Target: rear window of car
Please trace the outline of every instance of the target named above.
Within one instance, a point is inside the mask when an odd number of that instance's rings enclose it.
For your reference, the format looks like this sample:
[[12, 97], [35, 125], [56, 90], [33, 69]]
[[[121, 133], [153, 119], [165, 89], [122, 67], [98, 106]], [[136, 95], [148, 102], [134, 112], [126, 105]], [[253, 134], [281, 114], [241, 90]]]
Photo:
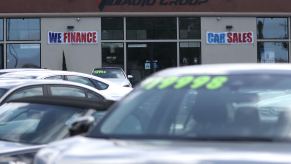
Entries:
[[93, 73], [92, 71], [92, 75], [93, 75], [103, 78], [123, 78], [124, 80], [125, 76], [122, 70], [117, 68], [103, 68], [101, 69], [94, 69]]

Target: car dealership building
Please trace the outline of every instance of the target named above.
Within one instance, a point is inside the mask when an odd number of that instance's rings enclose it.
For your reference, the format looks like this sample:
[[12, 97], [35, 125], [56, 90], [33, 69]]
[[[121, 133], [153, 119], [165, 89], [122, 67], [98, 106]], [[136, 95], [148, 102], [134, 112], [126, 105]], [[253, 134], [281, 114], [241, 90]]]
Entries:
[[0, 52], [0, 68], [39, 67], [54, 69], [62, 69], [65, 62], [68, 70], [90, 73], [94, 67], [109, 66], [119, 66], [134, 77], [133, 81], [137, 82], [154, 72], [165, 68], [189, 65], [216, 63], [257, 63], [290, 62], [290, 30], [291, 0], [285, 0], [96, 0], [10, 0], [2, 3], [0, 7]]

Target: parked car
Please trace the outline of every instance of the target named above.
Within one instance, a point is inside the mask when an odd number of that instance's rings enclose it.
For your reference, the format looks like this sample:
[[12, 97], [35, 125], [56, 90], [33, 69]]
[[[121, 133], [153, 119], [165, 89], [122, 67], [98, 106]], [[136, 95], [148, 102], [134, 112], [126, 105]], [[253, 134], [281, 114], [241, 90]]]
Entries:
[[90, 117], [96, 120], [98, 120], [103, 117], [108, 108], [114, 101], [103, 100], [95, 101], [86, 98], [74, 97], [50, 97], [43, 96], [39, 97], [29, 97], [13, 100], [10, 101], [0, 106], [0, 162], [15, 162], [13, 163], [22, 162], [31, 163], [36, 152], [50, 142], [66, 138], [70, 136], [70, 127], [73, 122], [83, 117]]
[[75, 82], [84, 84], [93, 87], [97, 89], [102, 93], [109, 95], [115, 99], [115, 100], [119, 100], [120, 99], [129, 93], [132, 89], [133, 88], [126, 87], [122, 87], [105, 79], [101, 78], [91, 75], [83, 73], [67, 71], [45, 70], [43, 71], [26, 71], [10, 73], [5, 74], [0, 76], [0, 79], [46, 79], [59, 80], [63, 80]]
[[121, 86], [128, 87], [132, 87], [132, 85], [128, 78], [132, 78], [132, 75], [130, 75], [126, 76], [126, 75], [122, 68], [118, 67], [103, 67], [101, 68], [94, 68], [93, 72], [92, 70], [92, 75], [99, 77], [104, 78]]
[[115, 100], [115, 98], [103, 93], [96, 89], [92, 87], [78, 83], [66, 81], [56, 80], [45, 80], [25, 79], [19, 80], [0, 80], [0, 105], [7, 101], [24, 97], [39, 96], [61, 96], [78, 97], [82, 97], [94, 100], [96, 101], [105, 99], [110, 100]]
[[80, 164], [91, 163], [212, 163], [216, 164], [223, 163], [290, 163], [291, 159], [290, 137], [291, 123], [291, 101], [286, 101], [285, 96], [291, 96], [291, 66], [287, 64], [224, 64], [220, 65], [214, 65], [192, 66], [168, 69], [157, 73], [145, 80], [126, 97], [113, 106], [110, 113], [84, 137], [77, 137], [54, 143], [39, 151], [35, 160], [35, 164], [44, 164], [48, 163], [63, 164], [76, 163]]

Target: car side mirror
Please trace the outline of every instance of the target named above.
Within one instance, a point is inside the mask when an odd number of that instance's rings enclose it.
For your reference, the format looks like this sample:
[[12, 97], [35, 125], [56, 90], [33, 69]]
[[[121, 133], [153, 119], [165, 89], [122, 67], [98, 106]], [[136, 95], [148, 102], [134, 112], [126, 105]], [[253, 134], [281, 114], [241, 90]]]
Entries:
[[70, 136], [80, 135], [86, 133], [90, 128], [95, 121], [95, 118], [93, 116], [89, 115], [85, 116], [84, 116], [77, 118], [70, 123], [69, 128], [69, 132]]
[[133, 75], [128, 75], [127, 77], [130, 79], [134, 78], [133, 77]]

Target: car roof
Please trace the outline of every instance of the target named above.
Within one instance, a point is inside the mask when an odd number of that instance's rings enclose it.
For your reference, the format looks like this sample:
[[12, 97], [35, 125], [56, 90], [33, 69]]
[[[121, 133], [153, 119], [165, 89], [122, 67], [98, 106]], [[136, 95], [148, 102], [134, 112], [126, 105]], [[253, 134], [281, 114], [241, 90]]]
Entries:
[[96, 69], [113, 69], [124, 70], [120, 67], [97, 67], [95, 69], [94, 67], [94, 71]]
[[71, 106], [69, 107], [84, 108], [88, 109], [91, 108], [100, 111], [104, 111], [108, 109], [114, 102], [115, 101], [109, 100], [103, 100], [97, 101], [89, 100], [85, 98], [76, 97], [72, 97], [60, 96], [56, 97], [52, 96], [36, 96], [32, 97], [28, 97], [11, 100], [5, 103], [17, 102], [26, 103], [46, 104], [52, 105]]
[[291, 65], [289, 64], [259, 64], [255, 63], [251, 64], [247, 63], [243, 63], [241, 64], [210, 64], [202, 65], [190, 66], [186, 66], [174, 68], [169, 68], [158, 72], [153, 75], [154, 76], [178, 76], [190, 74], [210, 74], [208, 75], [215, 74], [233, 74], [254, 73], [284, 73], [291, 73]]
[[1, 79], [0, 82], [0, 87], [3, 88], [8, 88], [6, 89], [12, 88], [18, 86], [29, 86], [33, 85], [50, 84], [57, 84], [72, 85], [86, 88], [90, 90], [99, 91], [94, 88], [83, 84], [82, 84], [74, 82], [67, 81], [61, 80], [52, 80], [34, 79], [16, 79], [18, 80], [12, 79]]
[[0, 77], [1, 78], [3, 79], [11, 77], [24, 77], [29, 76], [37, 78], [44, 78], [50, 76], [67, 75], [73, 75], [85, 77], [98, 80], [99, 81], [103, 82], [110, 85], [115, 85], [115, 84], [105, 79], [99, 77], [84, 73], [71, 71], [67, 71], [53, 70], [42, 70], [44, 71], [38, 70], [40, 71], [28, 71], [14, 72], [5, 74], [1, 76]]
[[39, 68], [9, 68], [11, 69], [7, 68], [9, 69], [0, 69], [0, 73], [7, 73], [12, 72], [27, 71], [36, 71], [40, 70], [40, 71], [44, 70], [48, 70], [49, 69]]

